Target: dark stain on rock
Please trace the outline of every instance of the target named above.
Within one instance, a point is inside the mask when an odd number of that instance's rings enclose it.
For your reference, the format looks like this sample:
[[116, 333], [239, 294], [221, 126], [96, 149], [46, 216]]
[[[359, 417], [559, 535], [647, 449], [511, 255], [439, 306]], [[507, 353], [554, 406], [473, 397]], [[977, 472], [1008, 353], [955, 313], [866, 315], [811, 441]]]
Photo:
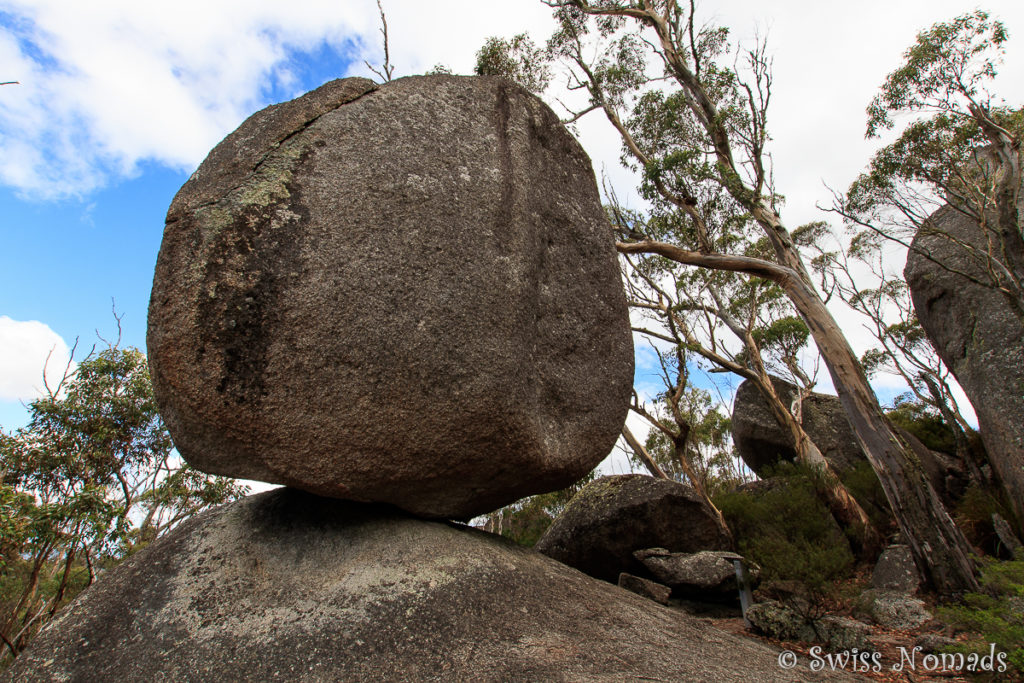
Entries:
[[[303, 241], [295, 239], [296, 231], [287, 229], [289, 224], [310, 220], [298, 183], [289, 183], [287, 195], [266, 206], [249, 205], [236, 212], [229, 226], [219, 232], [217, 243], [210, 249], [203, 284], [203, 291], [215, 291], [215, 295], [201, 302], [198, 308], [201, 342], [198, 352], [200, 358], [211, 349], [219, 350], [222, 371], [216, 388], [226, 404], [258, 406], [268, 394], [266, 372], [269, 347], [279, 324], [280, 298], [283, 287], [281, 269], [274, 264], [297, 262]], [[299, 160], [300, 165], [308, 155], [308, 151]]]

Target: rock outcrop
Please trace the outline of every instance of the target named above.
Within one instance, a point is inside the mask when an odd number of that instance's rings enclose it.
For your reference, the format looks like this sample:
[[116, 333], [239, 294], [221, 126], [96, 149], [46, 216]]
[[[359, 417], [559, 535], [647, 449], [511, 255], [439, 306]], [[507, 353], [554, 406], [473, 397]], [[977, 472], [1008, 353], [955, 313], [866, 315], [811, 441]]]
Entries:
[[835, 674], [812, 674], [805, 665], [793, 670], [779, 669], [776, 652], [761, 643], [722, 632], [698, 620], [582, 574], [541, 555], [485, 533], [450, 524], [418, 520], [389, 507], [327, 499], [280, 488], [201, 514], [106, 573], [58, 616], [0, 678], [5, 681], [272, 681], [592, 681], [661, 680], [714, 682], [832, 680]]
[[257, 112], [214, 149], [173, 200], [156, 268], [148, 328], [149, 361], [158, 404], [178, 449], [188, 462], [204, 472], [284, 484], [327, 496], [393, 504], [426, 517], [470, 518], [528, 495], [565, 487], [587, 473], [610, 451], [625, 419], [633, 376], [632, 342], [612, 234], [604, 216], [589, 158], [546, 105], [520, 87], [500, 78], [432, 76], [400, 79], [380, 86], [359, 78], [331, 82], [301, 98]]
[[671, 552], [687, 552], [728, 549], [731, 543], [717, 524], [713, 513], [689, 485], [643, 475], [618, 475], [603, 477], [591, 482], [578, 492], [534, 547], [546, 555], [604, 581], [615, 582], [621, 572], [647, 577], [650, 573], [633, 555], [634, 551], [653, 547], [664, 548]]
[[1024, 326], [1000, 293], [970, 281], [957, 273], [965, 273], [986, 280], [977, 263], [956, 241], [984, 248], [978, 223], [947, 205], [929, 217], [934, 229], [915, 236], [904, 272], [918, 319], [945, 364], [952, 372], [970, 400], [978, 419], [980, 433], [990, 461], [1003, 484], [1018, 517], [1024, 520]]

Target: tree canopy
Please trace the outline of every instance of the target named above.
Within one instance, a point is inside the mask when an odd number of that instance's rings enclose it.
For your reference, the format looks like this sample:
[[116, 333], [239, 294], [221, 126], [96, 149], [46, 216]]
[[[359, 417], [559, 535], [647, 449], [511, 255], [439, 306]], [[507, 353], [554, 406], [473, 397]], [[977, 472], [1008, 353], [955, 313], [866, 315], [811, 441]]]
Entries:
[[69, 598], [94, 580], [97, 574], [203, 509], [243, 496], [248, 489], [227, 478], [203, 475], [181, 461], [156, 408], [145, 355], [137, 349], [111, 346], [90, 354], [74, 368], [70, 362], [60, 382], [30, 404], [30, 423], [12, 434], [0, 432], [0, 622], [0, 631], [8, 656], [16, 655]]

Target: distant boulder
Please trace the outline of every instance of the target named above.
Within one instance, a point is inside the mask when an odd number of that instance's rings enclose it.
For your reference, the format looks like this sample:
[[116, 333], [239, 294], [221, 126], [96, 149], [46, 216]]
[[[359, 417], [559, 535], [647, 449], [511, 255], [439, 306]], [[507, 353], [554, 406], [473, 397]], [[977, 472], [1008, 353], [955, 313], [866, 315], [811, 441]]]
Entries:
[[519, 86], [497, 77], [428, 76], [399, 79], [382, 85], [358, 78], [333, 81], [310, 93], [254, 114], [214, 149], [176, 196], [169, 210], [149, 307], [148, 348], [155, 395], [176, 446], [187, 461], [204, 472], [284, 484], [330, 497], [394, 504], [425, 517], [470, 518], [528, 495], [564, 488], [586, 474], [611, 451], [626, 416], [633, 377], [633, 355], [628, 313], [611, 231], [603, 211], [590, 159], [548, 106]]
[[[754, 382], [747, 380], [740, 384], [735, 397], [732, 419], [732, 434], [737, 451], [749, 468], [761, 477], [769, 476], [772, 468], [784, 461], [792, 462], [796, 460], [795, 444], [789, 433], [771, 412], [767, 402]], [[855, 437], [839, 397], [811, 392], [802, 402], [802, 426], [834, 471], [841, 476], [868, 460]], [[918, 457], [933, 487], [948, 501], [952, 499], [952, 493], [962, 491], [963, 467], [952, 458], [929, 449], [910, 433], [897, 428]], [[783, 403], [789, 405], [797, 395], [797, 386], [778, 378], [773, 378], [773, 383]]]
[[833, 680], [834, 674], [812, 673], [804, 666], [788, 672], [777, 667], [777, 652], [758, 642], [720, 631], [694, 618], [599, 581], [493, 535], [458, 526], [415, 519], [392, 508], [326, 499], [280, 488], [201, 514], [104, 574], [61, 613], [0, 676], [0, 681], [268, 681], [622, 681], [626, 680], [735, 681]]
[[1018, 516], [1024, 520], [1024, 326], [1001, 293], [971, 282], [957, 273], [965, 273], [986, 279], [979, 266], [954, 240], [984, 249], [983, 236], [976, 222], [948, 205], [930, 216], [931, 231], [919, 233], [914, 239], [904, 272], [918, 319], [945, 364], [952, 372], [970, 400], [978, 419], [980, 434], [989, 458]]
[[716, 522], [714, 513], [690, 486], [645, 475], [618, 475], [602, 477], [588, 484], [576, 494], [534, 547], [542, 553], [602, 580], [615, 582], [621, 572], [648, 577], [650, 572], [633, 555], [635, 550], [657, 547], [673, 552], [690, 552], [729, 549], [732, 543]]
[[[775, 417], [755, 382], [746, 379], [737, 389], [731, 422], [733, 438], [737, 451], [749, 468], [761, 477], [765, 477], [770, 469], [782, 461], [794, 461], [796, 454], [793, 439]], [[865, 458], [837, 397], [812, 392], [802, 402], [802, 426], [833, 469], [840, 475], [852, 469]], [[783, 403], [789, 406], [797, 395], [797, 386], [779, 378], [773, 378], [773, 384]]]

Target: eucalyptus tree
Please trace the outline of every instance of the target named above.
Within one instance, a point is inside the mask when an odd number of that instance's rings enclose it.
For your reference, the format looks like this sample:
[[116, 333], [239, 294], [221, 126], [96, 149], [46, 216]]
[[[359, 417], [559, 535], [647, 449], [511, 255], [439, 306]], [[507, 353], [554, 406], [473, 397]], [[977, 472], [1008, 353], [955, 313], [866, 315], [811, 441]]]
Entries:
[[[646, 419], [659, 434], [673, 444], [675, 459], [691, 479], [699, 482], [696, 465], [688, 455], [694, 451], [690, 440], [694, 418], [682, 405], [692, 389], [688, 384], [688, 359], [692, 358], [714, 370], [731, 372], [753, 383], [760, 390], [772, 414], [790, 435], [798, 460], [820, 474], [816, 483], [834, 515], [845, 527], [856, 531], [859, 548], [866, 557], [878, 551], [881, 539], [867, 514], [851, 495], [800, 423], [802, 400], [813, 390], [814, 382], [797, 360], [810, 334], [802, 320], [794, 316], [788, 300], [777, 286], [766, 280], [734, 273], [687, 269], [658, 255], [623, 255], [629, 304], [653, 325], [633, 327], [633, 331], [664, 347], [654, 346], [660, 360], [665, 391], [658, 397], [663, 410], [652, 409], [634, 397], [632, 411]], [[799, 388], [792, 402], [785, 403], [776, 389], [772, 376], [788, 376]], [[644, 228], [649, 232], [661, 231], [676, 215], [655, 210]], [[766, 248], [761, 240], [746, 244], [744, 252], [749, 255]], [[687, 234], [673, 230], [670, 237], [678, 243], [686, 243]], [[622, 225], [623, 210], [613, 211], [613, 224]], [[629, 222], [630, 230], [636, 233], [639, 223], [635, 216]], [[697, 491], [711, 502], [701, 485]]]
[[[1024, 208], [1021, 144], [1024, 140], [1024, 109], [997, 99], [990, 89], [1009, 37], [1004, 26], [981, 9], [921, 31], [904, 56], [903, 64], [886, 78], [879, 93], [868, 109], [867, 136], [872, 137], [895, 126], [900, 117], [915, 117], [905, 125], [896, 140], [875, 153], [868, 168], [835, 203], [834, 210], [843, 215], [850, 229], [862, 231], [857, 238], [899, 245], [959, 280], [991, 290], [1024, 328], [1024, 236], [1021, 213]], [[987, 453], [1018, 517], [1024, 516], [1024, 504], [1019, 493], [1024, 485], [1018, 450], [997, 448]], [[950, 224], [974, 226], [978, 229], [959, 233]], [[946, 221], [951, 216], [965, 220]]]
[[[950, 263], [938, 263], [970, 281], [1000, 292], [1016, 315], [1024, 322], [1024, 235], [1021, 220], [1022, 191], [1024, 184], [1021, 167], [1024, 136], [1024, 110], [998, 102], [988, 88], [1000, 64], [1008, 35], [1003, 24], [980, 9], [922, 31], [904, 55], [904, 63], [889, 75], [868, 109], [867, 137], [872, 138], [895, 126], [899, 116], [918, 116], [905, 126], [897, 139], [874, 154], [868, 169], [833, 206], [850, 225], [913, 250], [912, 238], [920, 233], [933, 234], [956, 245], [957, 251], [977, 266], [969, 272]], [[938, 209], [947, 204], [979, 225], [983, 238], [972, 244], [941, 230], [930, 218]], [[934, 260], [931, 253], [920, 252], [923, 257]]]
[[[869, 376], [885, 373], [901, 379], [917, 404], [940, 416], [953, 438], [957, 457], [961, 459], [972, 480], [982, 484], [988, 483], [981, 469], [986, 458], [979, 448], [974, 429], [963, 413], [953, 388], [957, 383], [917, 318], [906, 281], [890, 267], [892, 258], [885, 241], [872, 231], [861, 231], [844, 247], [830, 226], [821, 221], [801, 227], [796, 233], [798, 240], [817, 253], [811, 264], [827, 297], [837, 297], [862, 316], [877, 344], [862, 355], [861, 362]], [[837, 249], [828, 249], [829, 240]]]
[[111, 564], [201, 510], [244, 495], [247, 489], [229, 479], [200, 474], [180, 461], [155, 405], [146, 358], [140, 350], [113, 346], [91, 354], [74, 367], [70, 361], [57, 385], [46, 384], [46, 394], [31, 403], [29, 425], [0, 438], [0, 580], [0, 634], [9, 656], [17, 655], [36, 631], [51, 618], [73, 592], [91, 583], [102, 566]]
[[[616, 243], [622, 254], [656, 254], [684, 265], [740, 273], [770, 281], [782, 289], [806, 325], [829, 372], [859, 442], [878, 477], [898, 523], [919, 567], [939, 592], [954, 593], [978, 587], [967, 542], [942, 505], [913, 452], [889, 424], [846, 337], [815, 288], [800, 251], [781, 216], [781, 199], [773, 184], [766, 123], [771, 94], [770, 64], [762, 44], [744, 53], [742, 64], [731, 59], [727, 28], [697, 25], [692, 1], [687, 8], [672, 0], [615, 1], [544, 0], [553, 10], [560, 26], [547, 47], [570, 69], [571, 86], [586, 93], [590, 101], [579, 111], [601, 110], [621, 138], [625, 155], [642, 174], [642, 183], [668, 204], [696, 237], [695, 247], [662, 240], [650, 234], [635, 234]], [[702, 207], [707, 198], [720, 196], [732, 203], [768, 243], [769, 256], [749, 255], [706, 239], [714, 226], [708, 224]], [[652, 61], [659, 72], [649, 73]]]
[[[798, 460], [820, 473], [817, 483], [832, 512], [846, 527], [858, 531], [860, 549], [866, 557], [877, 551], [882, 540], [864, 510], [848, 491], [800, 423], [800, 405], [815, 385], [796, 358], [810, 333], [778, 286], [764, 279], [726, 271], [692, 270], [656, 254], [624, 255], [624, 276], [633, 309], [645, 312], [654, 327], [634, 327], [634, 331], [667, 346], [660, 356], [664, 389], [653, 408], [634, 395], [632, 409], [673, 445], [674, 460], [711, 508], [715, 508], [689, 459], [690, 420], [679, 408], [679, 402], [691, 388], [687, 385], [686, 356], [747, 378], [758, 387], [775, 418], [790, 433]], [[614, 188], [608, 188], [610, 221], [623, 238], [651, 236], [711, 252], [731, 249], [749, 256], [764, 256], [770, 249], [748, 214], [739, 208], [722, 186], [704, 185], [697, 188], [703, 198], [694, 209], [703, 215], [699, 230], [660, 193], [656, 185], [645, 181], [639, 190], [654, 208], [647, 216], [622, 208], [615, 198]], [[551, 81], [551, 46], [545, 54], [523, 33], [510, 40], [491, 37], [477, 53], [476, 74], [505, 76], [539, 95]], [[656, 148], [672, 135], [653, 111], [658, 105], [652, 97], [638, 102], [636, 110], [647, 110], [647, 116], [635, 113], [630, 123], [640, 128], [634, 135]], [[622, 432], [637, 461], [657, 478], [666, 474], [627, 427]], [[771, 375], [788, 375], [801, 389], [790, 403], [782, 402]], [[571, 123], [600, 106], [594, 102], [565, 121]], [[638, 60], [631, 66], [642, 69]]]

